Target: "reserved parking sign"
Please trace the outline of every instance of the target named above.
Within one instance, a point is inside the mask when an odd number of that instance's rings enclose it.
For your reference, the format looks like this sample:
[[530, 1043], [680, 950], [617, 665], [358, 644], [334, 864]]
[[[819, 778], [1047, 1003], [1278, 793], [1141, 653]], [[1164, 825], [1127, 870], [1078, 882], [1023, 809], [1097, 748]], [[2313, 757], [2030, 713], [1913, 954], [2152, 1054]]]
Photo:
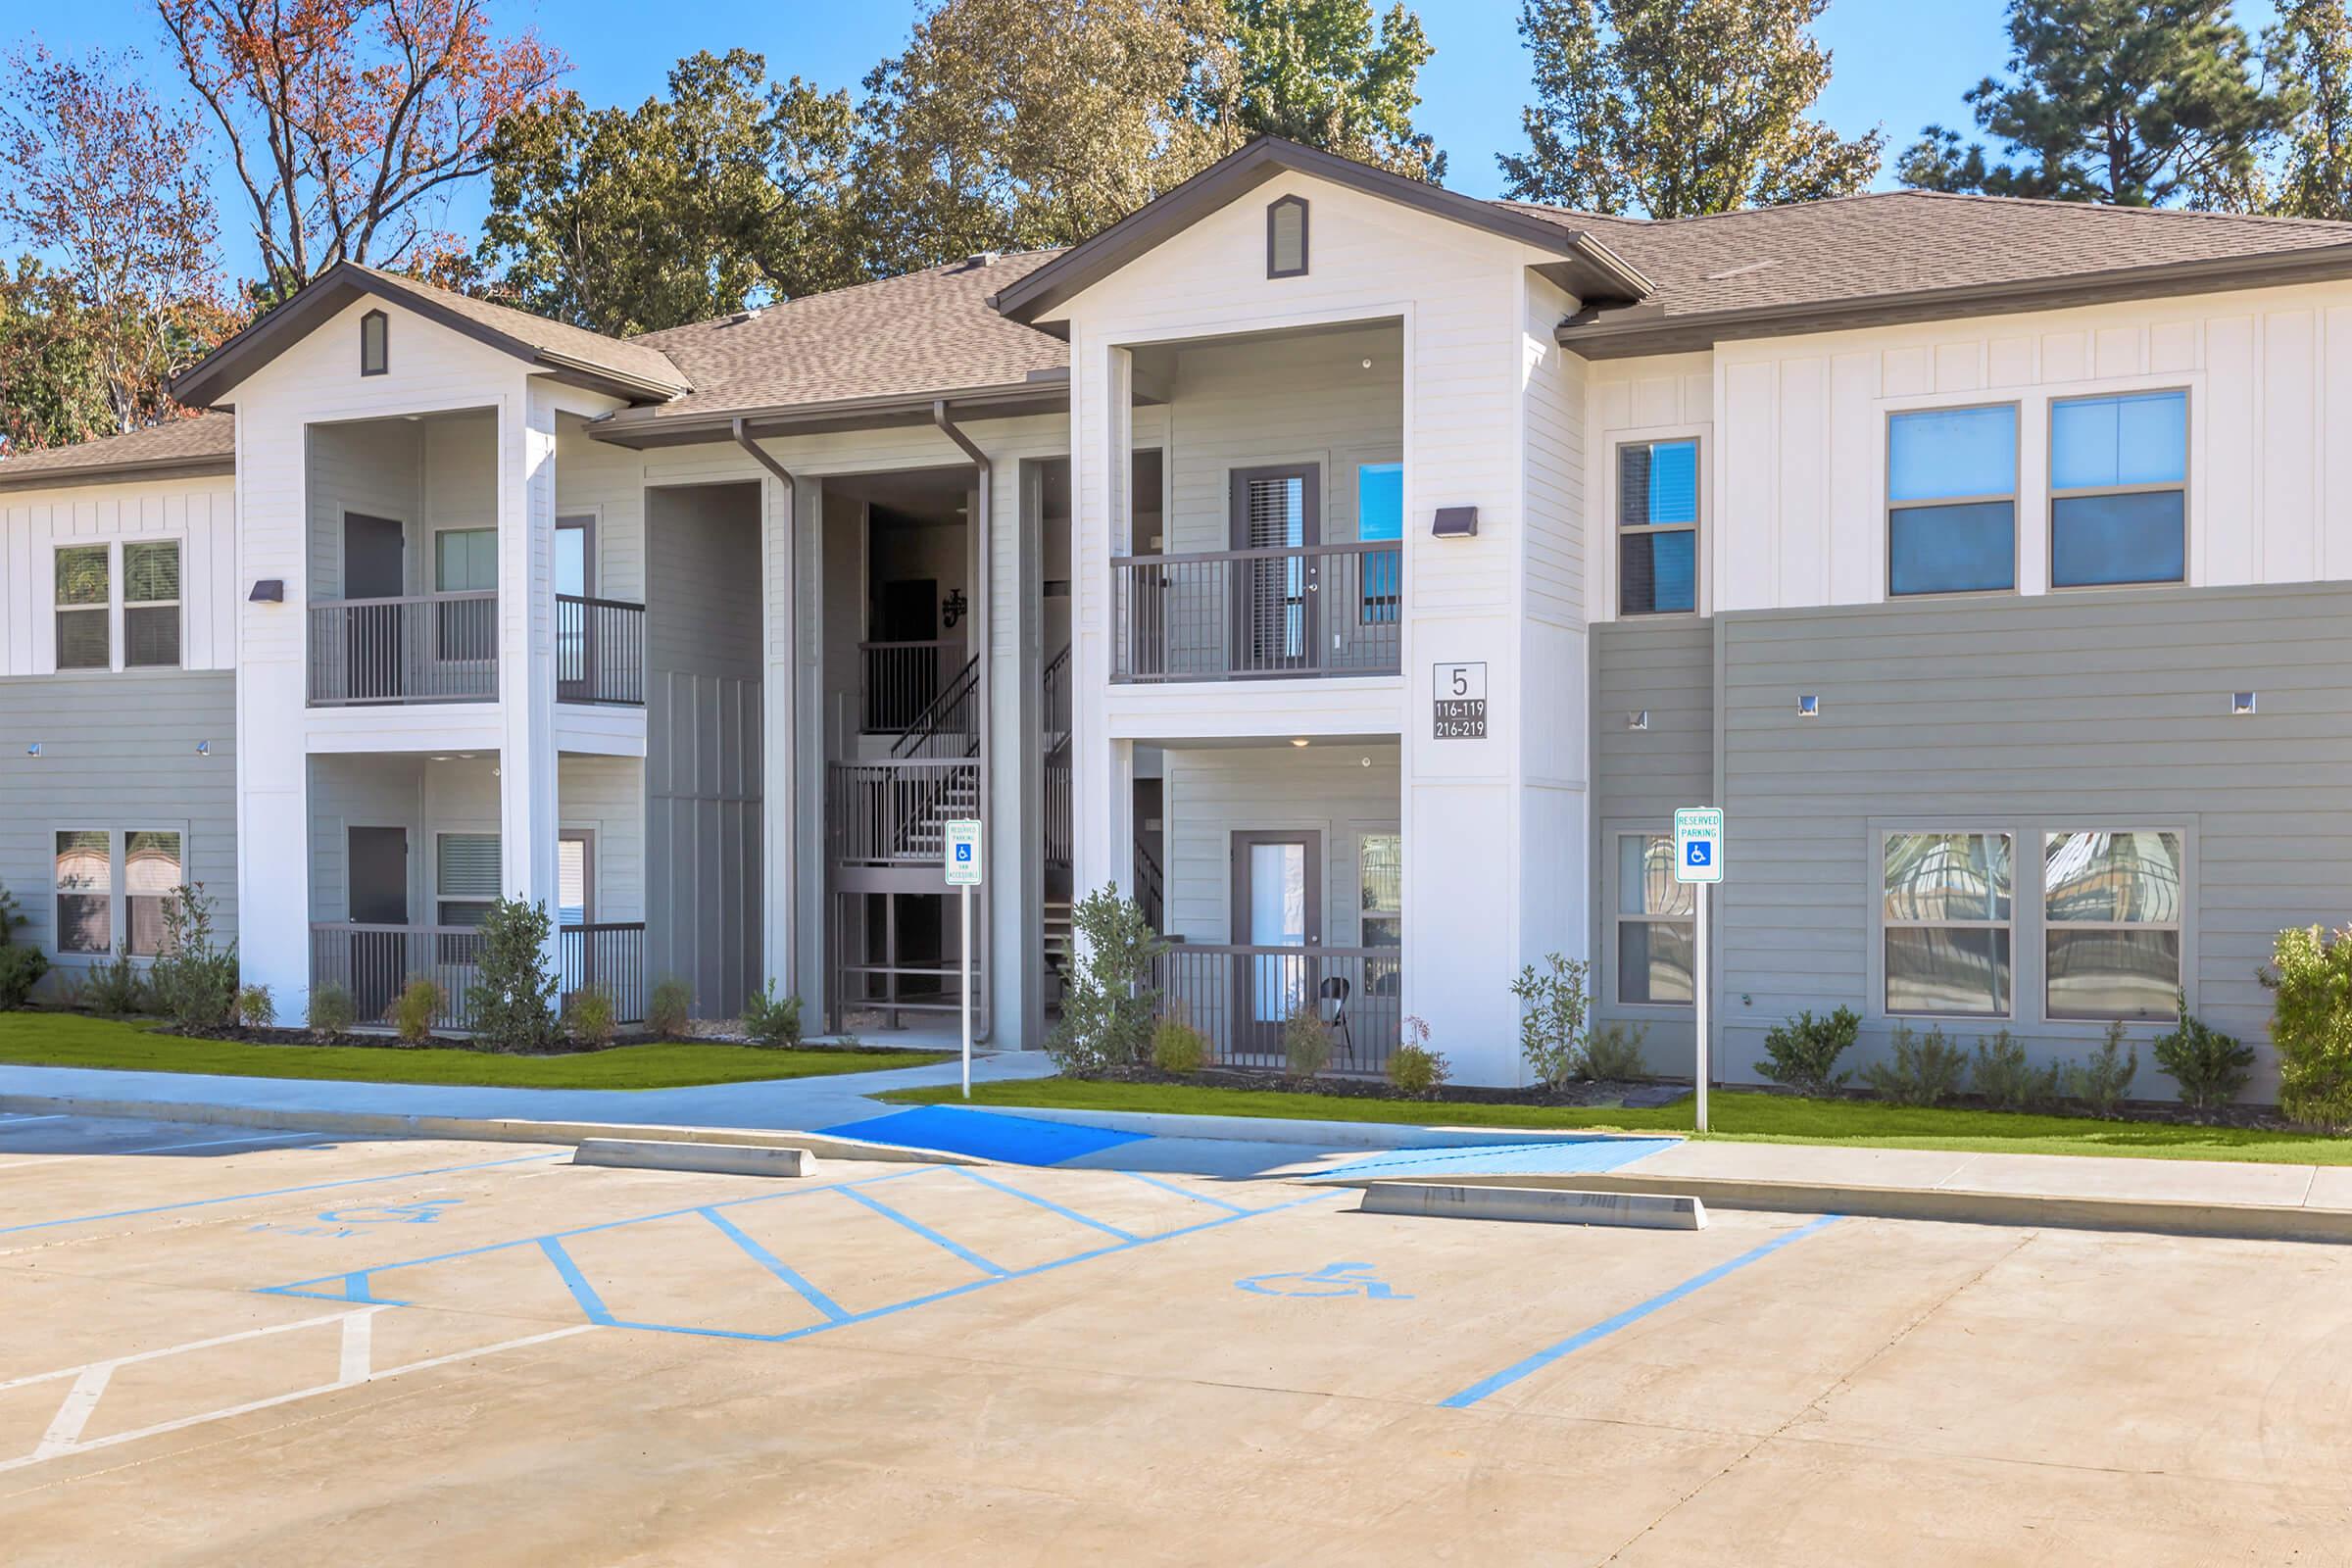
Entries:
[[1720, 883], [1723, 879], [1724, 842], [1724, 812], [1718, 808], [1685, 808], [1676, 809], [1674, 820], [1675, 878], [1681, 883]]

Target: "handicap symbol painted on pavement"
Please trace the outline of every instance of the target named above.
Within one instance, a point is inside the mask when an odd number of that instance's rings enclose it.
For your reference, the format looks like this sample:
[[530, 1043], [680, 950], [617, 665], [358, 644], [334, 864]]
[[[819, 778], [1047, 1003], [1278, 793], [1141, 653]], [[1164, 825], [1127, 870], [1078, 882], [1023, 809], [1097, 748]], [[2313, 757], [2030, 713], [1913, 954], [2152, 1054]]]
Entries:
[[1262, 1295], [1314, 1298], [1334, 1298], [1359, 1295], [1368, 1299], [1411, 1299], [1410, 1296], [1397, 1292], [1369, 1274], [1375, 1265], [1367, 1262], [1333, 1262], [1311, 1273], [1272, 1273], [1236, 1281], [1236, 1288]]
[[318, 1220], [332, 1224], [428, 1224], [434, 1222], [446, 1208], [464, 1202], [463, 1199], [445, 1199], [403, 1204], [366, 1206], [320, 1211]]

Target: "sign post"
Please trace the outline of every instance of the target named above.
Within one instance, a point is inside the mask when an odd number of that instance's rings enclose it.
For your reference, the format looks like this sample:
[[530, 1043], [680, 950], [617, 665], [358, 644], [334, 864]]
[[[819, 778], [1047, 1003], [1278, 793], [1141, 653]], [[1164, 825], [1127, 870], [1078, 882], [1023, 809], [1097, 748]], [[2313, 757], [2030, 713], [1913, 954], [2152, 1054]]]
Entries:
[[971, 891], [982, 879], [982, 823], [976, 819], [953, 819], [943, 823], [945, 874], [947, 884], [959, 890], [961, 1059], [962, 1096], [967, 1102], [970, 1097], [972, 1043], [972, 958]]
[[1723, 879], [1725, 852], [1725, 813], [1717, 808], [1682, 808], [1675, 810], [1673, 834], [1676, 881], [1694, 886], [1695, 1131], [1709, 1131], [1708, 1091], [1711, 1074], [1711, 1017], [1708, 961], [1709, 888]]

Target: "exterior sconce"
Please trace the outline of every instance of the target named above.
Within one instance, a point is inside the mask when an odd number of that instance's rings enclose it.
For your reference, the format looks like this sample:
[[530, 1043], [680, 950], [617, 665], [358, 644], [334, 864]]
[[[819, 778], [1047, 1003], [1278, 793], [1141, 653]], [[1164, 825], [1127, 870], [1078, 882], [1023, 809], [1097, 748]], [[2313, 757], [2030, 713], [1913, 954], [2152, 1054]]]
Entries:
[[196, 755], [208, 758], [211, 754], [211, 746], [209, 740], [201, 740], [196, 743]]
[[249, 594], [249, 603], [282, 603], [284, 599], [283, 579], [257, 579]]
[[1436, 510], [1432, 536], [1441, 538], [1475, 537], [1478, 531], [1478, 515], [1476, 507], [1444, 507]]
[[1648, 710], [1644, 710], [1627, 713], [1627, 728], [1631, 731], [1647, 731], [1650, 726], [1650, 715]]
[[1797, 713], [1800, 718], [1811, 719], [1819, 716], [1819, 698], [1814, 695], [1800, 695], [1797, 700]]
[[2231, 710], [2232, 714], [2240, 716], [2253, 715], [2257, 712], [2257, 693], [2249, 691], [2232, 693]]
[[36, 741], [29, 743], [26, 747], [26, 756], [38, 759], [42, 754], [42, 743]]

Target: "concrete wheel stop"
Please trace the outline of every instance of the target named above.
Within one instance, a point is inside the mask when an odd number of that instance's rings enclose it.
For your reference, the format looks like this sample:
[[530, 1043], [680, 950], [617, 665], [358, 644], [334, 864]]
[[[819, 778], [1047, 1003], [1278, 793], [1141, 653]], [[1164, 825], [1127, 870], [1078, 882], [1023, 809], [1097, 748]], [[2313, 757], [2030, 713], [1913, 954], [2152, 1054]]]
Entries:
[[580, 1165], [775, 1178], [797, 1178], [813, 1172], [817, 1157], [808, 1149], [796, 1146], [746, 1144], [720, 1145], [668, 1140], [586, 1138], [576, 1146], [570, 1164]]
[[1504, 1187], [1392, 1180], [1365, 1183], [1358, 1211], [1375, 1214], [1681, 1230], [1699, 1230], [1707, 1225], [1704, 1207], [1698, 1198], [1683, 1195], [1588, 1191], [1563, 1188]]

